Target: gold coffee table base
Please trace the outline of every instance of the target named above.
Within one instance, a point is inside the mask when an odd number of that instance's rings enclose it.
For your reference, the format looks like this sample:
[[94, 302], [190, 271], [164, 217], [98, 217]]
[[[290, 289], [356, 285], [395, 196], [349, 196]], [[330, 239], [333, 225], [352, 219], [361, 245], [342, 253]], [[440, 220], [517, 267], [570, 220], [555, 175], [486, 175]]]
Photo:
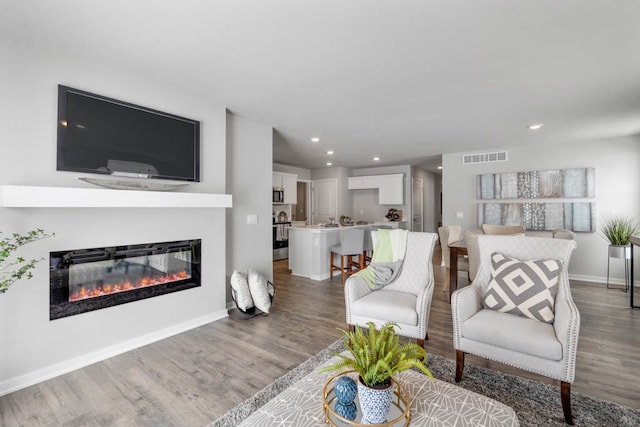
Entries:
[[378, 424], [362, 424], [357, 421], [361, 420], [362, 415], [357, 396], [355, 400], [358, 411], [356, 419], [352, 421], [342, 417], [336, 413], [332, 405], [336, 401], [334, 381], [339, 377], [348, 374], [356, 381], [358, 381], [356, 371], [345, 371], [334, 375], [325, 382], [323, 390], [323, 408], [326, 422], [330, 425], [336, 427], [348, 426], [379, 427], [408, 426], [411, 418], [410, 411], [410, 402], [407, 394], [401, 384], [391, 378], [392, 383], [396, 385], [394, 392], [394, 397], [389, 415], [390, 420], [384, 423]]

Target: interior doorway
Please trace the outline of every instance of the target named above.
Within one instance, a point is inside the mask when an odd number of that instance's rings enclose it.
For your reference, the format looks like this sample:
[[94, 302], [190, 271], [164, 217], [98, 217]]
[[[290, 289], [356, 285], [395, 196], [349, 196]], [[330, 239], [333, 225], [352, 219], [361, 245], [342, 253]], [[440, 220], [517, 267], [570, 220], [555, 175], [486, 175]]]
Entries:
[[293, 214], [293, 221], [303, 221], [308, 222], [309, 200], [308, 193], [309, 195], [309, 183], [304, 181], [297, 181], [297, 204], [295, 207]]
[[311, 224], [326, 223], [330, 221], [330, 218], [336, 219], [338, 210], [337, 205], [337, 179], [324, 179], [322, 180], [316, 180], [312, 181], [312, 209]]
[[424, 194], [423, 190], [424, 188], [423, 180], [421, 179], [412, 178], [412, 231], [422, 232], [424, 227], [424, 219], [423, 221], [424, 214], [423, 210]]

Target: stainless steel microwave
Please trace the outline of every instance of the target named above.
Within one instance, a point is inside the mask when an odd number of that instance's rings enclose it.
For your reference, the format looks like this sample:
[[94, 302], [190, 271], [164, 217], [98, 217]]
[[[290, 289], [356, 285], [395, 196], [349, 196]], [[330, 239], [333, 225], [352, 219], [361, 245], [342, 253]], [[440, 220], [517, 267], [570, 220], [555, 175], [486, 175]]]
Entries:
[[273, 191], [273, 197], [272, 202], [275, 203], [284, 203], [284, 190], [282, 189], [278, 189], [274, 188]]

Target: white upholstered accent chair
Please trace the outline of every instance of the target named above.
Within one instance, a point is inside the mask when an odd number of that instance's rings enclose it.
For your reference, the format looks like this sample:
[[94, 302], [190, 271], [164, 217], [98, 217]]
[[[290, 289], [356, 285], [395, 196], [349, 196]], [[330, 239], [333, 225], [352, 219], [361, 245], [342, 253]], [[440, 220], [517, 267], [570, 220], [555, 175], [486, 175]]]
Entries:
[[[559, 380], [561, 384], [561, 397], [565, 420], [568, 424], [572, 424], [570, 397], [570, 385], [574, 381], [576, 355], [580, 323], [580, 316], [571, 295], [567, 270], [571, 255], [576, 246], [576, 241], [535, 237], [515, 236], [483, 236], [478, 237], [480, 265], [477, 275], [472, 285], [456, 291], [452, 297], [451, 304], [453, 323], [453, 339], [456, 352], [456, 381], [461, 381], [464, 365], [464, 355], [467, 353], [504, 363], [521, 369]], [[521, 261], [554, 259], [562, 262], [554, 308], [554, 321], [548, 323], [508, 313], [483, 308], [483, 295], [489, 285], [492, 268], [491, 255], [496, 252]]]
[[[448, 270], [450, 267], [450, 255], [449, 244], [462, 240], [463, 240], [463, 228], [459, 225], [452, 225], [448, 226], [443, 226], [438, 228], [438, 233], [440, 240], [442, 252], [442, 257], [445, 266]], [[463, 257], [459, 257], [457, 267], [459, 271], [469, 271], [468, 260]]]
[[[407, 247], [402, 267], [398, 277], [391, 283], [379, 290], [373, 291], [362, 277], [350, 275], [345, 284], [346, 321], [352, 331], [356, 325], [367, 328], [367, 322], [373, 322], [378, 328], [388, 321], [394, 321], [399, 325], [398, 335], [416, 339], [417, 345], [424, 346], [424, 340], [428, 339], [427, 332], [430, 310], [434, 286], [434, 275], [432, 263], [433, 252], [437, 237], [436, 233], [414, 232], [408, 232]], [[376, 232], [373, 232], [375, 242]]]
[[525, 233], [525, 227], [522, 225], [502, 225], [486, 224], [482, 224], [481, 228], [484, 234], [491, 235], [517, 235]]

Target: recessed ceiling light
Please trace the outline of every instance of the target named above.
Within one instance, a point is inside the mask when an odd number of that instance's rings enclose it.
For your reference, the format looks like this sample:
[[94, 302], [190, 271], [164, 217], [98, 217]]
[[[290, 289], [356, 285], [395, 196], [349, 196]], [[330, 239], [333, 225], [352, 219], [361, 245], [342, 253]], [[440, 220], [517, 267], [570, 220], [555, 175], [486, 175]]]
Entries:
[[326, 166], [332, 166], [332, 162], [328, 162], [327, 161]]
[[441, 170], [444, 168], [440, 165], [436, 167], [438, 168], [437, 169]]
[[332, 150], [330, 150], [325, 153], [328, 155], [333, 155], [334, 153], [334, 151]]
[[543, 124], [541, 123], [537, 124], [533, 124], [528, 126], [528, 129], [531, 130], [537, 130], [543, 127]]
[[374, 159], [371, 160], [375, 161], [379, 161], [380, 159], [380, 157], [376, 157], [378, 156], [372, 158]]
[[313, 137], [312, 136], [311, 141], [315, 143], [320, 142], [320, 138], [318, 137]]

